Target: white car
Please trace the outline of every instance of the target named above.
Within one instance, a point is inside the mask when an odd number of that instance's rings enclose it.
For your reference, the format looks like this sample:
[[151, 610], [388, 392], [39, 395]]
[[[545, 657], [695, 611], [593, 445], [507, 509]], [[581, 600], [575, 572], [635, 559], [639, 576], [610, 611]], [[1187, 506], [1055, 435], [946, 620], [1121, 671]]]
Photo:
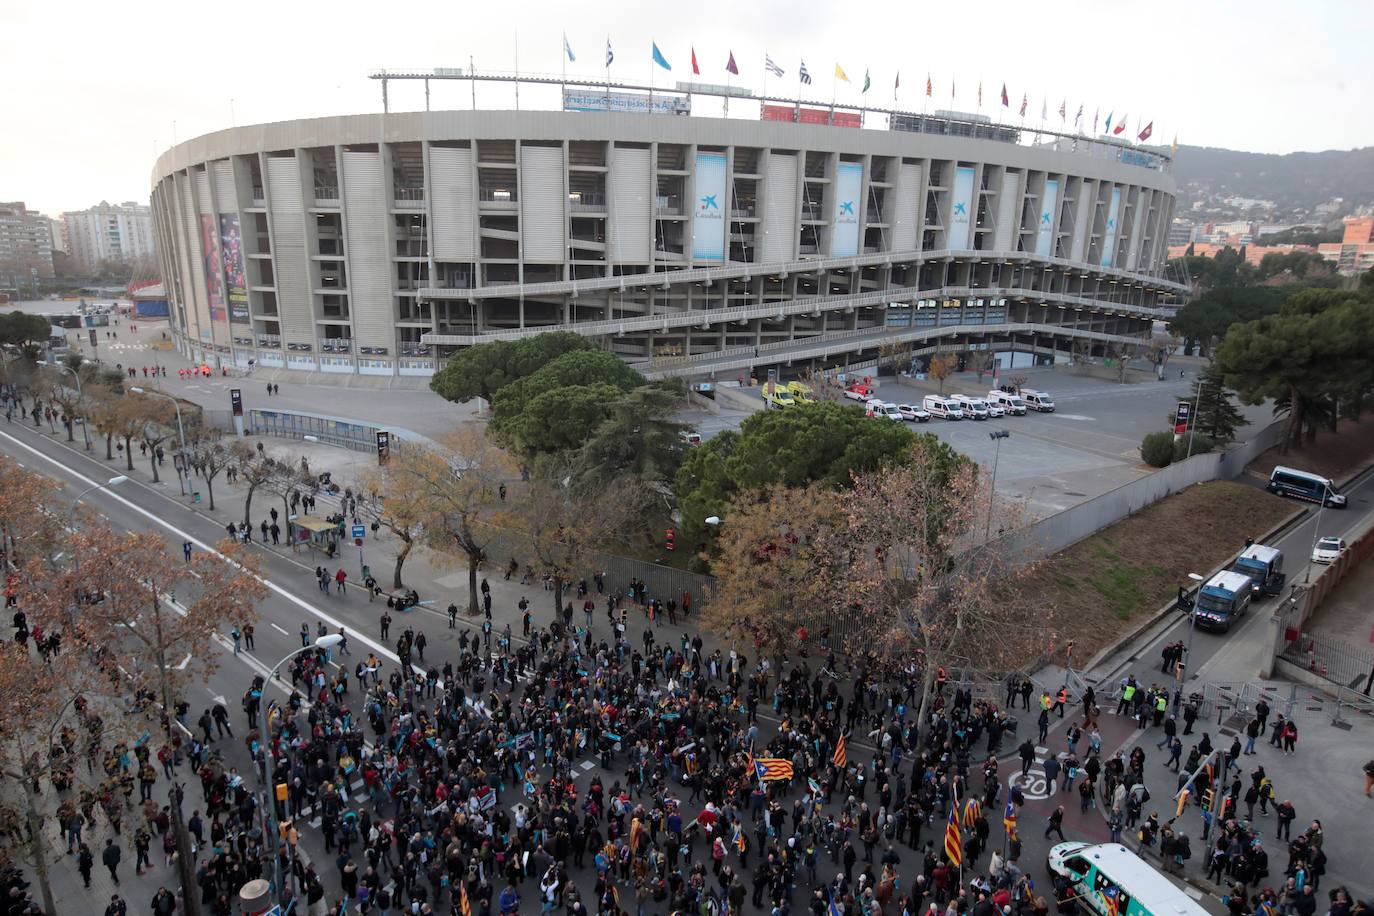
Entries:
[[903, 420], [920, 423], [927, 422], [932, 418], [929, 412], [918, 406], [899, 404], [897, 410]]
[[1326, 536], [1319, 539], [1310, 557], [1312, 562], [1326, 564], [1333, 563], [1346, 552], [1347, 546], [1346, 542], [1341, 538], [1332, 536]]
[[997, 418], [1005, 416], [1005, 408], [993, 401], [984, 401], [987, 406], [989, 417], [993, 418]]

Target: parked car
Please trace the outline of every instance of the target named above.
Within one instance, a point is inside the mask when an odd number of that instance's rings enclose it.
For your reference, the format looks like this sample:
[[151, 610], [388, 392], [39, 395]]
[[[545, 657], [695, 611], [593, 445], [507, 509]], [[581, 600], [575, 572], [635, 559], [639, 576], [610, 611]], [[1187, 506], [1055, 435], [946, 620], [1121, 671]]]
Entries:
[[919, 406], [900, 404], [896, 407], [903, 420], [921, 423], [930, 421], [931, 417], [930, 413]]
[[861, 384], [854, 384], [844, 390], [844, 397], [850, 399], [862, 402], [867, 402], [875, 396], [875, 390], [869, 386]]
[[1325, 536], [1319, 539], [1312, 552], [1311, 559], [1312, 563], [1320, 563], [1327, 564], [1336, 562], [1345, 552], [1348, 546], [1343, 539], [1333, 536]]

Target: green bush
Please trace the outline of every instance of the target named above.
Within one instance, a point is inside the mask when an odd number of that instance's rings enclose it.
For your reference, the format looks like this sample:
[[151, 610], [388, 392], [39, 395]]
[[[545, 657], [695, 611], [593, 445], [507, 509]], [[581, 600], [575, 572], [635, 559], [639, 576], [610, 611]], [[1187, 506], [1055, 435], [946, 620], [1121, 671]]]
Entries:
[[[1217, 443], [1212, 437], [1199, 433], [1192, 433], [1191, 455], [1204, 454], [1215, 450]], [[1190, 454], [1189, 447], [1189, 435], [1185, 435], [1172, 444], [1172, 458], [1174, 462], [1183, 461]]]
[[1174, 447], [1173, 434], [1169, 432], [1154, 432], [1146, 435], [1142, 441], [1140, 448], [1141, 457], [1148, 464], [1157, 468], [1167, 467], [1174, 459]]

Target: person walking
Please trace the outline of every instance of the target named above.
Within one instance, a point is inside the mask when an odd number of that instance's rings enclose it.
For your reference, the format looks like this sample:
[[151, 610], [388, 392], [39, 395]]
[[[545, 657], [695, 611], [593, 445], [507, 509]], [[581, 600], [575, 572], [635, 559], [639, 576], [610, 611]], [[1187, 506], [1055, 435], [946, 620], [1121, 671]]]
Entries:
[[118, 869], [122, 856], [121, 850], [114, 842], [114, 838], [107, 838], [105, 847], [102, 853], [102, 862], [109, 871], [112, 881], [117, 887], [119, 884]]
[[306, 622], [302, 622], [300, 629], [301, 646], [304, 648], [310, 646], [310, 628]]
[[193, 548], [192, 544], [189, 540], [183, 542], [182, 548], [185, 562], [189, 563], [191, 559]]
[[346, 593], [346, 582], [347, 576], [345, 568], [341, 567], [335, 572], [336, 591], [341, 594]]
[[91, 875], [93, 864], [93, 856], [87, 844], [83, 842], [79, 846], [77, 865], [78, 870], [83, 880], [85, 888], [91, 888]]
[[1065, 838], [1062, 828], [1062, 823], [1064, 816], [1065, 810], [1063, 805], [1059, 805], [1047, 818], [1047, 827], [1044, 833], [1044, 838], [1048, 839], [1052, 832], [1057, 834], [1061, 842], [1065, 842]]
[[1365, 782], [1364, 793], [1366, 797], [1374, 797], [1371, 793], [1374, 789], [1374, 759], [1372, 759], [1364, 765], [1363, 770], [1365, 777]]
[[1035, 746], [1033, 742], [1027, 739], [1019, 746], [1018, 750], [1021, 761], [1021, 775], [1023, 779], [1027, 776], [1034, 762], [1035, 756]]

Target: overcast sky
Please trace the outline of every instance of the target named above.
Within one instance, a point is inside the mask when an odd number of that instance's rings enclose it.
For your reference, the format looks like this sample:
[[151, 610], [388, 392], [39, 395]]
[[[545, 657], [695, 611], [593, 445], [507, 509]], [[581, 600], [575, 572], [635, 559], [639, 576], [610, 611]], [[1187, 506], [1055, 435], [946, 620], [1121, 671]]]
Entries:
[[[1367, 62], [1374, 39], [1374, 4], [1366, 0], [1322, 0], [1309, 4], [1260, 0], [1161, 0], [1157, 2], [912, 2], [905, 0], [812, 4], [766, 0], [698, 0], [694, 3], [508, 1], [499, 3], [273, 2], [188, 3], [183, 0], [0, 0], [0, 196], [54, 214], [106, 201], [147, 200], [155, 156], [178, 140], [248, 123], [381, 110], [380, 86], [365, 76], [377, 68], [467, 67], [470, 54], [479, 70], [515, 70], [526, 72], [558, 73], [563, 63], [560, 34], [565, 30], [577, 61], [566, 64], [568, 75], [601, 79], [607, 35], [614, 46], [613, 80], [662, 84], [690, 77], [690, 48], [695, 46], [704, 82], [726, 82], [726, 56], [732, 49], [742, 75], [731, 81], [761, 91], [765, 50], [787, 74], [767, 82], [770, 93], [795, 92], [799, 58], [813, 75], [810, 97], [829, 99], [836, 61], [853, 81], [839, 84], [839, 99], [857, 105], [866, 68], [872, 72], [871, 104], [890, 104], [896, 72], [901, 71], [900, 105], [920, 110], [928, 71], [935, 86], [931, 107], [975, 111], [978, 83], [983, 82], [983, 112], [996, 116], [1003, 81], [1016, 111], [1025, 92], [1033, 124], [1047, 98], [1053, 125], [1066, 98], [1070, 122], [1081, 103], [1090, 126], [1094, 112], [1154, 121], [1153, 139], [1272, 153], [1374, 145], [1374, 71]], [[444, 82], [433, 89], [433, 108], [469, 108], [469, 84]], [[393, 85], [392, 110], [423, 108], [421, 83]], [[512, 93], [479, 85], [478, 107], [510, 107]], [[521, 107], [557, 107], [556, 95], [522, 89]], [[656, 39], [673, 72], [651, 68], [650, 39]], [[950, 106], [951, 80], [959, 93]]]

